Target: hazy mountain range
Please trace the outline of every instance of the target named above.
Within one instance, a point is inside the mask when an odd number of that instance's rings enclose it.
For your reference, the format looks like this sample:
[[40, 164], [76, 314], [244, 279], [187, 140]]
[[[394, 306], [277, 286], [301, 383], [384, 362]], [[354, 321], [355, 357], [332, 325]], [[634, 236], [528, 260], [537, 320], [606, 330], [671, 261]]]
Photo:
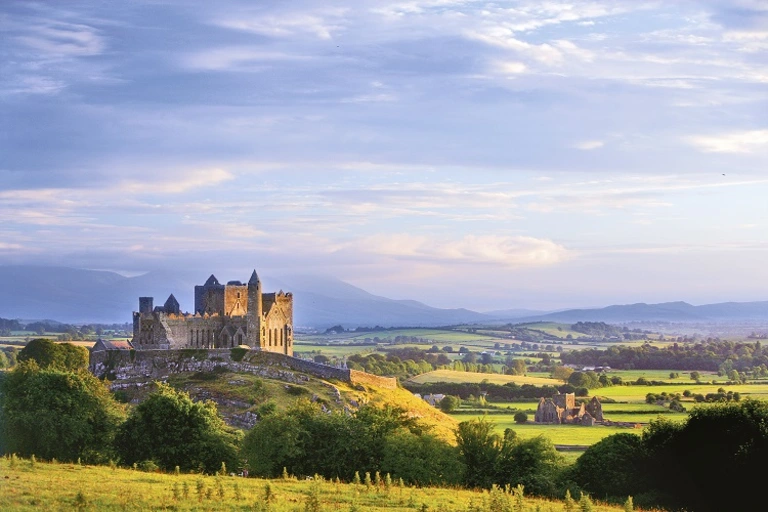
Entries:
[[[733, 302], [696, 306], [683, 302], [652, 304], [613, 305], [604, 308], [578, 309], [549, 312], [520, 309], [509, 309], [481, 313], [463, 309], [439, 309], [411, 300], [395, 300], [371, 294], [359, 288], [334, 278], [297, 275], [263, 279], [264, 290], [268, 292], [282, 289], [294, 293], [294, 324], [298, 327], [312, 327], [323, 328], [338, 324], [351, 328], [359, 326], [438, 326], [472, 323], [539, 321], [575, 322], [580, 321], [630, 322], [635, 321], [706, 322], [768, 321], [768, 301], [739, 303]], [[194, 285], [203, 283], [207, 276], [153, 272], [135, 277], [125, 277], [114, 272], [86, 270], [58, 267], [0, 266], [0, 318], [49, 319], [72, 323], [100, 322], [104, 323], [131, 322], [131, 312], [137, 309], [139, 296], [154, 296], [156, 305], [162, 305], [170, 293], [174, 294], [184, 310], [192, 310]]]

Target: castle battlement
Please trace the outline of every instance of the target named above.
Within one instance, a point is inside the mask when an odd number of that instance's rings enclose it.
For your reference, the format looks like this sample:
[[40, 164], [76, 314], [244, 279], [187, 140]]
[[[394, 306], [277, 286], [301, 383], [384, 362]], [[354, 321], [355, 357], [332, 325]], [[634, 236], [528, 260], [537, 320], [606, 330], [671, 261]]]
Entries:
[[212, 274], [203, 285], [194, 286], [194, 312], [180, 312], [178, 300], [171, 294], [163, 306], [154, 307], [154, 297], [139, 297], [139, 311], [133, 313], [133, 347], [137, 350], [198, 348], [229, 348], [244, 345], [265, 351], [293, 356], [293, 298], [291, 293], [281, 291], [274, 293], [263, 293], [260, 280], [255, 270], [247, 284], [237, 281], [230, 281], [223, 285]]

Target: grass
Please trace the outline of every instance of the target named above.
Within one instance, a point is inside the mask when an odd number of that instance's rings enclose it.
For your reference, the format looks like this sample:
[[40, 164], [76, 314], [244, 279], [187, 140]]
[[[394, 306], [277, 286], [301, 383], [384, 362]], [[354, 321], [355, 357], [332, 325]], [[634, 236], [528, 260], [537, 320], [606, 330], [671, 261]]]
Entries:
[[529, 439], [540, 435], [550, 439], [555, 445], [589, 446], [613, 434], [626, 432], [640, 434], [642, 430], [623, 427], [594, 426], [590, 427], [575, 425], [555, 425], [528, 423], [524, 424], [514, 423], [513, 414], [496, 414], [485, 416], [481, 414], [475, 415], [462, 414], [454, 416], [460, 421], [466, 421], [472, 419], [484, 417], [494, 424], [497, 432], [502, 433], [508, 428], [514, 430], [521, 439]]
[[695, 394], [716, 393], [718, 388], [722, 387], [727, 391], [739, 392], [743, 398], [748, 397], [768, 400], [768, 384], [738, 384], [734, 385], [714, 384], [698, 384], [691, 381], [682, 385], [630, 386], [615, 386], [590, 390], [592, 394], [601, 397], [607, 397], [617, 401], [636, 402], [643, 402], [647, 393], [659, 394], [662, 392], [682, 394], [684, 390], [688, 390]]
[[447, 382], [455, 383], [460, 382], [465, 382], [478, 383], [484, 380], [497, 384], [505, 384], [509, 382], [514, 382], [518, 384], [551, 385], [561, 385], [562, 381], [545, 377], [540, 377], [518, 376], [494, 374], [466, 372], [462, 372], [450, 370], [437, 370], [416, 376], [410, 379], [411, 382], [420, 383]]
[[[389, 511], [437, 510], [446, 511], [465, 511], [472, 505], [477, 512], [489, 510], [489, 492], [447, 488], [380, 487], [339, 483], [290, 479], [267, 480], [229, 476], [218, 477], [189, 474], [173, 475], [107, 467], [37, 462], [34, 466], [27, 460], [16, 459], [12, 466], [10, 458], [1, 458], [0, 463], [0, 510], [9, 511], [66, 510], [117, 511], [171, 510], [178, 511], [249, 511], [256, 510], [276, 512], [298, 511], [317, 512], [334, 510]], [[565, 510], [564, 502], [524, 497], [525, 511], [542, 510], [560, 512]], [[622, 508], [597, 503], [592, 510], [598, 512], [619, 512]], [[264, 498], [267, 485], [273, 498], [267, 506]]]

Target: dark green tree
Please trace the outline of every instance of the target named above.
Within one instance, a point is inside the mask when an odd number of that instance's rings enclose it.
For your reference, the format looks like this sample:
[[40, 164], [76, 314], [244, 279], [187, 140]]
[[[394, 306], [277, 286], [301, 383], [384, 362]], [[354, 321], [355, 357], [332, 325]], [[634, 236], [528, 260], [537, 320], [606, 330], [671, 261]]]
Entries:
[[586, 491], [592, 496], [616, 502], [623, 502], [627, 496], [639, 494], [647, 489], [647, 481], [645, 471], [645, 452], [641, 437], [637, 435], [628, 433], [620, 433], [609, 436], [588, 448], [577, 460], [572, 469], [572, 478]]
[[417, 434], [402, 428], [391, 433], [387, 436], [381, 463], [381, 472], [391, 474], [393, 478], [402, 478], [406, 484], [425, 485], [459, 485], [464, 474], [462, 461], [459, 456], [458, 450], [447, 443], [427, 433]]
[[495, 425], [484, 418], [460, 422], [456, 430], [457, 447], [465, 465], [464, 485], [471, 488], [490, 488], [492, 484], [497, 483], [496, 471], [502, 440], [500, 436], [494, 432]]
[[454, 411], [459, 408], [461, 401], [458, 397], [450, 395], [446, 395], [439, 403], [439, 408], [444, 412], [449, 413]]
[[552, 442], [547, 438], [539, 436], [529, 439], [521, 440], [511, 431], [507, 431], [505, 435], [496, 464], [496, 483], [502, 486], [509, 484], [513, 487], [523, 485], [526, 493], [543, 496], [556, 496], [557, 483], [563, 464], [562, 458], [557, 452]]
[[56, 343], [47, 339], [38, 338], [30, 341], [20, 352], [17, 358], [19, 362], [26, 361], [34, 361], [40, 369], [57, 369], [65, 371], [75, 371], [87, 369], [88, 365], [89, 354], [86, 348], [66, 343]]
[[124, 410], [112, 397], [102, 381], [86, 372], [71, 373], [53, 369], [39, 369], [33, 361], [18, 363], [13, 371], [5, 374], [0, 385], [0, 434], [3, 438], [2, 446], [6, 453], [16, 453], [26, 456], [35, 455], [44, 459], [55, 458], [62, 461], [74, 461], [79, 458], [89, 462], [104, 462], [111, 457], [112, 441], [119, 426], [125, 418]]
[[521, 411], [520, 411], [516, 413], [515, 412], [514, 419], [515, 423], [519, 424], [523, 424], [527, 422], [528, 421], [528, 417], [526, 413]]
[[138, 462], [152, 460], [163, 470], [171, 470], [178, 465], [182, 471], [197, 470], [213, 473], [219, 470], [223, 461], [230, 469], [239, 467], [238, 449], [242, 434], [238, 431], [227, 427], [217, 412], [216, 405], [211, 401], [193, 402], [187, 393], [177, 391], [165, 384], [157, 384], [158, 389], [134, 409], [120, 429], [116, 441], [116, 446], [123, 463], [129, 465]]

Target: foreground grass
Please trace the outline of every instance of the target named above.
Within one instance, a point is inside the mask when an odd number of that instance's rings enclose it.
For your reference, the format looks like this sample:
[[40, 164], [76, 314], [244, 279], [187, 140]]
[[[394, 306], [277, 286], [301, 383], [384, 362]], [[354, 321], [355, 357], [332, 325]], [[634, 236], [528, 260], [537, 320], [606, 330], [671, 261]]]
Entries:
[[[394, 485], [371, 486], [317, 481], [298, 481], [294, 479], [266, 480], [228, 476], [220, 477], [196, 475], [149, 473], [133, 470], [73, 464], [44, 463], [5, 457], [0, 460], [0, 511], [71, 510], [120, 511], [168, 510], [181, 511], [216, 511], [220, 510], [273, 512], [292, 511], [318, 512], [335, 510], [366, 511], [383, 510], [490, 511], [492, 498], [488, 492], [441, 488], [416, 488]], [[522, 508], [513, 509], [524, 511], [560, 512], [566, 510], [564, 502], [523, 497]], [[621, 511], [621, 507], [595, 504], [591, 510], [598, 512]], [[511, 505], [519, 503], [510, 494], [501, 497]], [[498, 501], [500, 494], [496, 493], [493, 498]]]

